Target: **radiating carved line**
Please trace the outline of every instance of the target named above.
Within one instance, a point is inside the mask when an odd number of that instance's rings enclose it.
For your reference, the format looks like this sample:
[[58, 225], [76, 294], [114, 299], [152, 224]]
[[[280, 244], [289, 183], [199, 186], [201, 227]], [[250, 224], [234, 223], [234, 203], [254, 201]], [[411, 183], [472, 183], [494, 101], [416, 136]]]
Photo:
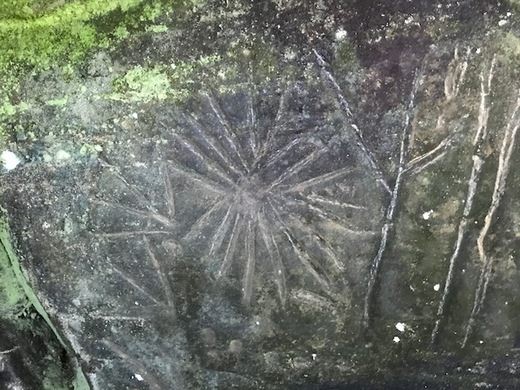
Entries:
[[334, 251], [326, 241], [323, 237], [322, 237], [315, 231], [311, 228], [305, 224], [301, 223], [297, 218], [290, 214], [289, 213], [288, 218], [294, 221], [300, 229], [304, 231], [314, 241], [318, 247], [326, 256], [330, 260], [337, 270], [341, 271], [345, 271], [345, 266], [337, 257]]
[[471, 48], [469, 46], [466, 51], [465, 58], [464, 62], [460, 62], [458, 63], [456, 71], [458, 75], [458, 82], [456, 83], [454, 92], [453, 97], [459, 96], [458, 95], [461, 87], [464, 82], [466, 73], [467, 73], [468, 63], [468, 59], [471, 52]]
[[259, 159], [267, 154], [269, 150], [272, 146], [275, 138], [281, 126], [281, 121], [283, 116], [286, 109], [286, 102], [289, 91], [290, 90], [286, 89], [280, 94], [279, 104], [276, 116], [273, 125], [269, 126], [266, 133], [264, 142], [262, 146], [261, 151], [257, 160], [255, 166]]
[[225, 215], [217, 229], [216, 229], [213, 237], [211, 242], [211, 246], [209, 252], [209, 256], [210, 258], [214, 256], [216, 252], [220, 249], [224, 240], [226, 234], [230, 226], [229, 219], [231, 215], [234, 211], [234, 206], [232, 202], [229, 206]]
[[342, 202], [327, 198], [314, 193], [312, 193], [308, 195], [303, 196], [311, 202], [321, 203], [324, 204], [341, 208], [348, 209], [366, 210], [367, 208], [366, 206], [362, 206], [355, 204]]
[[145, 317], [132, 316], [110, 315], [102, 313], [95, 312], [91, 312], [87, 314], [89, 315], [88, 316], [94, 319], [100, 319], [108, 321], [134, 322], [144, 322], [148, 321]]
[[125, 231], [110, 233], [94, 233], [93, 235], [97, 237], [106, 238], [128, 238], [137, 236], [148, 235], [153, 235], [172, 234], [168, 231], [156, 230], [138, 230], [136, 231]]
[[179, 143], [183, 145], [183, 147], [190, 151], [198, 160], [204, 164], [207, 170], [220, 178], [225, 182], [235, 187], [235, 182], [228, 175], [218, 164], [214, 165], [210, 162], [210, 160], [195, 144], [191, 143], [181, 135], [173, 132], [173, 137], [177, 139]]
[[249, 143], [252, 153], [252, 157], [255, 162], [258, 157], [258, 147], [259, 147], [256, 133], [257, 129], [256, 116], [254, 106], [254, 98], [252, 94], [248, 100], [249, 107], [249, 112], [248, 114], [250, 127], [249, 134]]
[[450, 258], [448, 271], [444, 285], [443, 294], [437, 310], [435, 325], [432, 331], [431, 340], [432, 345], [436, 344], [440, 329], [443, 319], [448, 298], [451, 292], [451, 288], [455, 274], [455, 268], [466, 232], [469, 221], [468, 217], [473, 205], [474, 196], [475, 196], [483, 161], [477, 156], [475, 160], [470, 178], [468, 184], [468, 188], [462, 217], [459, 223], [457, 238]]
[[416, 174], [423, 170], [428, 166], [435, 162], [442, 156], [444, 156], [451, 143], [454, 137], [448, 136], [439, 143], [436, 147], [420, 156], [413, 159], [408, 162], [406, 167], [405, 172], [409, 174]]
[[318, 176], [296, 184], [292, 185], [288, 188], [281, 191], [281, 193], [301, 192], [310, 187], [317, 185], [323, 185], [340, 177], [348, 174], [353, 172], [354, 169], [350, 167], [346, 167], [324, 174]]
[[290, 168], [286, 169], [281, 175], [270, 184], [267, 190], [269, 191], [276, 187], [289, 178], [293, 176], [309, 165], [316, 161], [318, 159], [327, 151], [327, 147], [322, 147], [312, 152], [312, 153], [295, 164]]
[[327, 298], [307, 290], [300, 289], [291, 294], [291, 297], [295, 300], [303, 303], [307, 306], [310, 305], [324, 309], [330, 310], [334, 310], [334, 303]]
[[227, 204], [228, 200], [226, 199], [222, 199], [217, 202], [200, 216], [191, 227], [189, 231], [184, 235], [183, 239], [189, 241], [197, 237], [200, 233], [203, 228], [208, 225], [209, 222], [212, 215], [222, 207]]
[[473, 162], [471, 173], [468, 183], [468, 189], [466, 195], [464, 210], [459, 224], [457, 237], [453, 251], [450, 257], [449, 266], [444, 285], [443, 294], [439, 303], [435, 322], [431, 337], [431, 345], [436, 345], [442, 324], [444, 320], [447, 302], [451, 292], [455, 274], [455, 269], [457, 265], [460, 254], [461, 246], [466, 234], [469, 222], [469, 215], [472, 209], [477, 188], [482, 171], [485, 157], [482, 152], [482, 147], [487, 137], [488, 130], [487, 130], [490, 107], [489, 96], [494, 75], [495, 58], [493, 58], [486, 78], [483, 70], [480, 75], [481, 85], [479, 111], [476, 135], [473, 142], [473, 154], [472, 158]]
[[205, 130], [204, 130], [203, 126], [199, 124], [197, 120], [190, 115], [186, 115], [186, 118], [199, 135], [203, 139], [206, 144], [224, 163], [224, 165], [218, 164], [225, 169], [229, 169], [239, 176], [243, 176], [243, 174], [230, 158], [227, 157], [228, 152], [221, 150], [218, 146], [218, 142]]
[[149, 200], [134, 186], [130, 184], [120, 172], [113, 166], [103, 161], [103, 165], [110, 168], [110, 173], [120, 180], [131, 193], [141, 202], [144, 207], [153, 212], [158, 212], [151, 205]]
[[112, 264], [112, 269], [123, 279], [135, 289], [141, 293], [149, 299], [155, 303], [161, 305], [162, 303], [145, 290], [132, 278], [122, 271], [113, 265]]
[[228, 145], [233, 151], [238, 159], [238, 160], [245, 170], [246, 174], [249, 172], [249, 168], [240, 151], [239, 148], [236, 135], [233, 131], [231, 125], [227, 121], [225, 115], [216, 101], [210, 93], [204, 93], [208, 100], [211, 108], [218, 120], [224, 132], [224, 138], [228, 144]]
[[362, 230], [356, 229], [352, 229], [351, 227], [347, 226], [349, 222], [341, 218], [335, 214], [328, 211], [320, 207], [298, 199], [289, 199], [283, 196], [279, 198], [283, 199], [284, 203], [288, 205], [294, 205], [298, 206], [303, 207], [310, 211], [315, 215], [319, 217], [327, 222], [331, 222], [341, 226], [342, 229], [350, 234], [358, 236], [371, 236], [376, 233], [373, 231]]
[[258, 224], [261, 235], [269, 255], [272, 264], [273, 270], [273, 274], [278, 291], [281, 303], [285, 305], [287, 293], [284, 268], [283, 265], [277, 244], [272, 235], [268, 230], [264, 221], [264, 217], [259, 215], [258, 220]]
[[143, 240], [146, 251], [157, 274], [162, 285], [166, 300], [167, 304], [172, 308], [175, 308], [174, 301], [174, 296], [169, 282], [167, 276], [163, 270], [161, 265], [151, 248], [150, 243], [147, 237], [143, 235]]
[[246, 258], [247, 258], [244, 275], [242, 292], [243, 294], [242, 299], [242, 303], [246, 306], [250, 305], [253, 293], [254, 277], [255, 273], [256, 253], [256, 236], [255, 221], [249, 220], [248, 222], [246, 234], [245, 245]]
[[281, 217], [279, 212], [270, 200], [269, 204], [275, 215], [278, 222], [282, 227], [283, 231], [293, 250], [296, 253], [297, 257], [306, 270], [317, 282], [322, 288], [325, 292], [330, 293], [330, 287], [327, 281], [321, 277], [318, 273], [314, 268], [312, 264], [310, 257], [306, 251], [301, 246], [292, 233], [290, 228], [285, 223]]
[[381, 233], [381, 237], [378, 250], [371, 263], [364, 303], [362, 322], [362, 327], [365, 331], [370, 326], [371, 316], [371, 309], [375, 287], [378, 279], [382, 261], [389, 241], [389, 234], [393, 225], [395, 215], [408, 158], [409, 152], [408, 144], [410, 139], [411, 123], [411, 115], [415, 108], [415, 101], [424, 69], [424, 60], [421, 68], [416, 70], [413, 83], [404, 123], [401, 135], [399, 161], [395, 183], [392, 191], [391, 198], [386, 210], [385, 221]]
[[448, 152], [448, 150], [443, 150], [443, 151], [434, 156], [433, 158], [427, 161], [409, 172], [406, 172], [412, 175], [416, 175], [420, 173], [441, 160], [445, 157]]
[[272, 165], [276, 163], [294, 147], [302, 143], [304, 141], [300, 138], [296, 138], [280, 149], [274, 154], [269, 158], [265, 165], [264, 169], [268, 168]]
[[163, 171], [163, 178], [165, 190], [165, 195], [168, 211], [168, 217], [172, 219], [175, 215], [175, 200], [171, 180], [169, 174], [168, 168], [167, 164], [163, 164], [162, 173]]
[[[442, 110], [437, 119], [436, 127], [432, 133], [437, 133], [443, 130], [446, 124], [446, 118], [451, 106], [449, 103], [457, 97], [461, 87], [464, 82], [468, 64], [468, 59], [472, 48], [467, 48], [464, 61], [461, 61], [458, 52], [458, 48], [455, 48], [454, 56], [449, 65], [446, 74], [444, 82], [444, 91], [445, 99]], [[415, 146], [415, 127], [412, 128], [409, 145], [410, 150]], [[417, 173], [425, 168], [424, 166], [418, 166], [412, 173], [416, 174]], [[435, 156], [431, 156], [431, 159], [437, 161], [439, 159]], [[429, 159], [430, 163], [425, 162], [425, 164], [430, 165], [434, 162]], [[440, 149], [438, 152], [442, 152]]]
[[485, 139], [487, 135], [487, 124], [489, 116], [490, 108], [488, 100], [488, 97], [491, 92], [491, 86], [494, 74], [494, 70], [496, 62], [496, 56], [494, 56], [492, 60], [489, 72], [486, 83], [483, 72], [481, 75], [481, 91], [479, 112], [478, 119], [478, 129], [475, 135], [473, 143], [475, 146], [482, 142], [481, 140]]
[[119, 209], [124, 211], [130, 214], [157, 221], [158, 222], [167, 227], [172, 227], [172, 222], [167, 218], [160, 214], [148, 211], [137, 210], [133, 208], [123, 205], [119, 204], [96, 199], [91, 199], [92, 204]]
[[105, 339], [102, 342], [105, 346], [115, 354], [121, 358], [125, 364], [131, 366], [133, 371], [142, 376], [145, 381], [149, 386], [150, 389], [155, 390], [161, 390], [166, 388], [160, 382], [144, 365], [124, 351], [121, 347], [110, 341]]
[[185, 176], [189, 178], [196, 183], [209, 190], [213, 192], [221, 194], [226, 195], [228, 194], [228, 190], [220, 184], [200, 174], [199, 173], [176, 162], [171, 162], [170, 169]]
[[[329, 69], [330, 67], [323, 57], [319, 54], [317, 50], [313, 49], [313, 52], [317, 60], [317, 62], [322, 72], [325, 76], [335, 93], [341, 109], [349, 120], [353, 122], [353, 115], [348, 102], [335, 78]], [[368, 162], [371, 168], [375, 173], [379, 181], [387, 192], [391, 192], [389, 187], [386, 181], [382, 170], [374, 154], [366, 143], [362, 134], [358, 126], [352, 123], [351, 126], [357, 139], [357, 143]]]
[[476, 319], [481, 310], [486, 297], [487, 290], [491, 277], [494, 258], [488, 255], [485, 246], [485, 240], [494, 220], [502, 198], [506, 189], [506, 183], [509, 172], [518, 129], [520, 128], [520, 115], [518, 115], [520, 108], [520, 92], [512, 115], [506, 128], [503, 138], [499, 158], [499, 162], [496, 175], [495, 183], [490, 206], [484, 220], [484, 224], [477, 240], [477, 247], [480, 260], [482, 264], [479, 280], [475, 293], [475, 298], [471, 314], [466, 326], [462, 347], [465, 347], [470, 336]]
[[237, 213], [235, 219], [234, 223], [225, 253], [223, 261], [219, 270], [217, 274], [217, 278], [221, 277], [227, 273], [233, 262], [236, 250], [238, 238], [243, 228], [244, 219], [240, 213]]

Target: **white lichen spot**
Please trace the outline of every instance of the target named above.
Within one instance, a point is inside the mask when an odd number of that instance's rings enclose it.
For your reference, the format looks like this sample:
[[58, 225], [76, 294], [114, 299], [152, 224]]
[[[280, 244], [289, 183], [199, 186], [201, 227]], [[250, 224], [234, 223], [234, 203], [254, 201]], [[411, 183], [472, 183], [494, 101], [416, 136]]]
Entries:
[[65, 161], [70, 159], [71, 157], [70, 153], [64, 150], [60, 150], [56, 152], [55, 156], [55, 160], [60, 161]]
[[395, 343], [399, 343], [400, 342], [400, 338], [396, 336], [393, 338], [393, 342]]
[[295, 59], [297, 54], [296, 53], [294, 50], [289, 49], [285, 51], [284, 56], [285, 60], [286, 60], [290, 61]]
[[19, 157], [14, 153], [10, 151], [6, 150], [1, 153], [0, 158], [2, 160], [2, 164], [5, 170], [10, 171], [14, 169], [19, 165], [21, 161]]
[[347, 36], [347, 31], [342, 28], [341, 28], [337, 30], [335, 34], [335, 39], [338, 41], [343, 41]]
[[398, 331], [403, 332], [404, 332], [406, 328], [406, 324], [404, 323], [399, 322], [397, 323], [396, 323], [395, 327]]
[[144, 379], [140, 374], [136, 373], [135, 375], [134, 373], [135, 378], [139, 381], [142, 382], [140, 381], [144, 381]]
[[439, 291], [440, 289], [440, 284], [436, 283], [438, 284], [435, 284], [433, 288], [434, 290], [435, 291]]
[[428, 210], [430, 211], [425, 212], [422, 214], [422, 218], [425, 220], [429, 220], [433, 215], [434, 211], [432, 210]]

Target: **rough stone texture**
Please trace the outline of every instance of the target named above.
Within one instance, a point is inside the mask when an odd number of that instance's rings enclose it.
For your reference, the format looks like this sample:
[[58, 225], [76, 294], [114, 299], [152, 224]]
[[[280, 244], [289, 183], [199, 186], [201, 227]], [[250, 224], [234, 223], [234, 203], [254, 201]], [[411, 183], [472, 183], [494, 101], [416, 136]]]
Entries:
[[[168, 30], [134, 35], [111, 51], [93, 55], [71, 77], [54, 70], [26, 80], [20, 95], [30, 108], [12, 121], [14, 148], [26, 162], [4, 178], [2, 202], [8, 209], [24, 266], [48, 312], [72, 344], [93, 389], [282, 388], [518, 388], [520, 336], [518, 252], [519, 191], [517, 133], [520, 123], [518, 11], [490, 1], [430, 2], [418, 1], [318, 1], [209, 2], [172, 23], [167, 13], [158, 19]], [[146, 85], [122, 77], [137, 66], [166, 74], [171, 83], [165, 91], [162, 81], [148, 77]], [[48, 101], [66, 96], [64, 104]]]

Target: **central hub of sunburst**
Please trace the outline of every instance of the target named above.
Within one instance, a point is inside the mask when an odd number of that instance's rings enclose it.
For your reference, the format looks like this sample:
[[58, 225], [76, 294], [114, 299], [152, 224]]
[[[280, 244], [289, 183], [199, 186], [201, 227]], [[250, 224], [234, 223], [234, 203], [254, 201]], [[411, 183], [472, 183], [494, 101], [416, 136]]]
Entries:
[[244, 177], [238, 181], [238, 189], [236, 198], [237, 206], [240, 211], [243, 215], [248, 215], [253, 216], [260, 211], [267, 197], [267, 192], [264, 184], [256, 174], [251, 176]]

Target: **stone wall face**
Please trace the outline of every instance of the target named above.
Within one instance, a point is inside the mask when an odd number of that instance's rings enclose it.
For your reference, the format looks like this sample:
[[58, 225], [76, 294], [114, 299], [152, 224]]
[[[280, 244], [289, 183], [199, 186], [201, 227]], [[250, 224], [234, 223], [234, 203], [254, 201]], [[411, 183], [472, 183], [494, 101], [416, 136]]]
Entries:
[[178, 10], [162, 9], [149, 27], [132, 31], [110, 49], [97, 49], [66, 71], [58, 67], [22, 78], [16, 96], [28, 106], [5, 121], [10, 137], [4, 144], [23, 161], [3, 176], [1, 200], [10, 218], [12, 237], [30, 283], [93, 389], [303, 388], [444, 388], [459, 387], [514, 388], [518, 386], [520, 331], [518, 253], [519, 221], [518, 132], [520, 125], [520, 27], [516, 5], [485, 2], [429, 2], [418, 1], [329, 1], [191, 2]]

